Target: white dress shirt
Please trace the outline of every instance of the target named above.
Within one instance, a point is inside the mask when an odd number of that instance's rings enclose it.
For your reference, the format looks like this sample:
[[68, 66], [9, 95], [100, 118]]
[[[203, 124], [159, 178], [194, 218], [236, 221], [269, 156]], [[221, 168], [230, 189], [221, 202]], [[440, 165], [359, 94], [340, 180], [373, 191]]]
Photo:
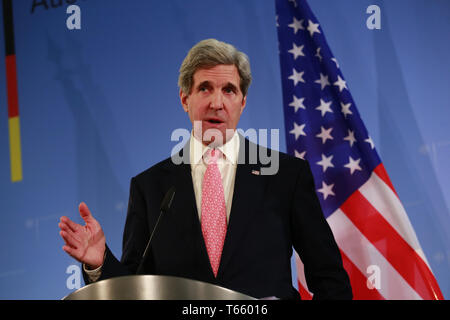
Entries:
[[[224, 156], [218, 159], [217, 163], [221, 175], [224, 192], [227, 216], [227, 222], [228, 224], [231, 208], [231, 204], [233, 196], [236, 170], [240, 143], [238, 134], [235, 132], [232, 138], [223, 145], [217, 148]], [[191, 134], [190, 145], [190, 157], [191, 171], [194, 190], [198, 214], [201, 222], [201, 202], [203, 177], [207, 167], [206, 163], [203, 160], [203, 156], [210, 148], [204, 145]]]

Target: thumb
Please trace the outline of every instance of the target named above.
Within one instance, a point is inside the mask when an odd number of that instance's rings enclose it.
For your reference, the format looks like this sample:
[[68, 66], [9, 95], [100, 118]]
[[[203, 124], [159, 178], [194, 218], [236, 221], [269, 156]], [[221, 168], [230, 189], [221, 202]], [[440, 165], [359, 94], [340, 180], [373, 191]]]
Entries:
[[95, 220], [92, 215], [88, 207], [87, 206], [84, 202], [81, 202], [79, 205], [79, 210], [81, 218], [87, 223], [91, 223]]

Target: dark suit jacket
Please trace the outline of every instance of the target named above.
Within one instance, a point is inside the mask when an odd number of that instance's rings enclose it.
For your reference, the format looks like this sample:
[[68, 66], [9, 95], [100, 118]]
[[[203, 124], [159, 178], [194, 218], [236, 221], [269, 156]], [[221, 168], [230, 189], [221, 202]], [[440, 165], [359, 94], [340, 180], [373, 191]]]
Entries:
[[[170, 157], [131, 179], [129, 204], [123, 239], [123, 254], [120, 263], [107, 247], [101, 279], [135, 273], [149, 237], [159, 215], [161, 201], [169, 188], [175, 185], [176, 193], [170, 210], [162, 216], [152, 242], [149, 256], [145, 264], [145, 273], [183, 277], [213, 283], [257, 298], [273, 296], [281, 298], [299, 298], [299, 294], [292, 285], [290, 260], [293, 246], [303, 261], [308, 287], [316, 299], [350, 299], [352, 294], [348, 276], [343, 268], [340, 253], [330, 229], [322, 213], [316, 194], [312, 175], [307, 162], [283, 153], [274, 153], [279, 155], [279, 169], [276, 175], [256, 175], [254, 170], [261, 171], [260, 157], [252, 164], [247, 151], [252, 147], [263, 152], [275, 152], [255, 145], [240, 136], [240, 160], [245, 148], [246, 162], [237, 166], [232, 206], [221, 261], [216, 279], [213, 275], [202, 234], [193, 187], [190, 163], [175, 165]], [[189, 160], [189, 142], [179, 154]]]

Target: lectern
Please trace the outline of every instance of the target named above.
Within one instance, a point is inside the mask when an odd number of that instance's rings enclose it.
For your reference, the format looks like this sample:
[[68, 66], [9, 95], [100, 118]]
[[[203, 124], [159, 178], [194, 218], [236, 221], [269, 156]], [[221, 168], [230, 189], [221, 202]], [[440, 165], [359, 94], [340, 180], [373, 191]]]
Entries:
[[96, 282], [83, 287], [63, 298], [63, 300], [256, 300], [256, 299], [238, 292], [215, 285], [199, 281], [183, 278], [170, 276], [148, 275], [132, 275], [113, 278]]

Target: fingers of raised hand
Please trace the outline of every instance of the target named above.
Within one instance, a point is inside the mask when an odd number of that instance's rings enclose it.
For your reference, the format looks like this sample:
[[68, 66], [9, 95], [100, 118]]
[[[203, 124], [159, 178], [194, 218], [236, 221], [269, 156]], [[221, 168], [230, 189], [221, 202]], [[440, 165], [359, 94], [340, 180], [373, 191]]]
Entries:
[[74, 222], [67, 217], [64, 216], [60, 218], [60, 222], [59, 226], [62, 230], [62, 226], [63, 227], [70, 230], [74, 232], [78, 232], [82, 230], [83, 227], [80, 225]]
[[76, 249], [67, 245], [64, 245], [62, 248], [66, 253], [73, 257], [77, 256], [76, 255]]
[[76, 248], [80, 247], [82, 243], [81, 242], [79, 238], [71, 231], [66, 229], [61, 228], [60, 234], [64, 241], [65, 241], [66, 245]]
[[59, 224], [60, 232], [61, 237], [63, 238], [67, 245], [77, 248], [83, 245], [83, 241], [86, 236], [85, 232], [85, 228], [75, 223], [66, 217], [62, 217]]
[[88, 223], [92, 223], [97, 220], [95, 220], [86, 204], [83, 202], [81, 202], [78, 207], [80, 215], [84, 221], [88, 224]]

